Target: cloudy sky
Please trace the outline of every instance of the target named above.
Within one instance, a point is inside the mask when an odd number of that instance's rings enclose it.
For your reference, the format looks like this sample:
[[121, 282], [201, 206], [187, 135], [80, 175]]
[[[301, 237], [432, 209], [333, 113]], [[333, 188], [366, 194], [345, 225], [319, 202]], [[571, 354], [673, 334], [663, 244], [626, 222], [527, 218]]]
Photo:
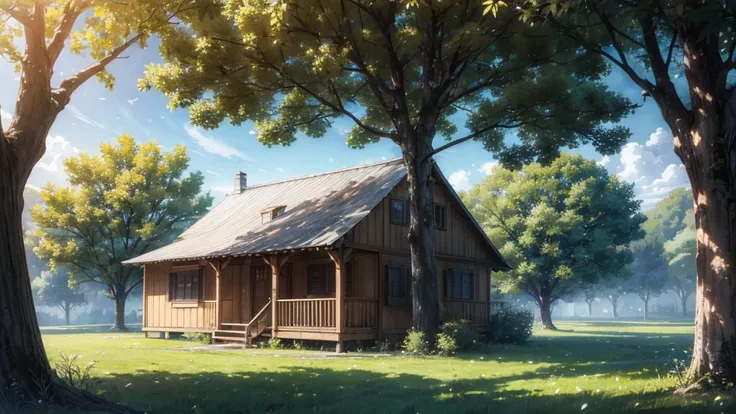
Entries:
[[[346, 120], [337, 120], [325, 138], [316, 139], [303, 137], [290, 147], [266, 147], [257, 142], [250, 122], [238, 127], [224, 125], [216, 130], [205, 130], [189, 125], [187, 110], [169, 111], [166, 106], [167, 99], [157, 92], [138, 92], [136, 82], [147, 64], [159, 61], [156, 45], [144, 50], [132, 49], [127, 58], [113, 63], [110, 68], [117, 79], [116, 89], [111, 93], [95, 81], [89, 82], [77, 91], [70, 104], [58, 118], [47, 140], [47, 152], [33, 172], [28, 185], [40, 187], [50, 181], [55, 184], [64, 184], [63, 159], [81, 152], [97, 153], [99, 143], [113, 140], [122, 132], [129, 132], [140, 142], [156, 139], [166, 150], [177, 144], [186, 144], [191, 160], [191, 169], [203, 171], [206, 178], [206, 189], [219, 199], [232, 188], [234, 173], [240, 170], [247, 172], [249, 183], [260, 183], [399, 157], [399, 149], [391, 142], [382, 142], [354, 151], [343, 144], [351, 124]], [[573, 151], [597, 161], [611, 172], [634, 184], [645, 208], [650, 207], [674, 188], [688, 185], [684, 170], [673, 152], [672, 138], [661, 117], [658, 108], [650, 101], [622, 123], [632, 130], [632, 140], [615, 156], [603, 157], [588, 146]], [[487, 175], [495, 161], [477, 142], [468, 142], [455, 147], [436, 157], [440, 166], [457, 190], [467, 189]], [[0, 93], [1, 120], [7, 125], [13, 112], [19, 77], [10, 64], [0, 60], [0, 79], [4, 80]], [[75, 72], [90, 62], [88, 57], [64, 54], [55, 72], [54, 83]], [[640, 91], [617, 71], [607, 79], [610, 87], [623, 93], [636, 102], [641, 102]], [[461, 127], [457, 135], [461, 136], [468, 132]]]

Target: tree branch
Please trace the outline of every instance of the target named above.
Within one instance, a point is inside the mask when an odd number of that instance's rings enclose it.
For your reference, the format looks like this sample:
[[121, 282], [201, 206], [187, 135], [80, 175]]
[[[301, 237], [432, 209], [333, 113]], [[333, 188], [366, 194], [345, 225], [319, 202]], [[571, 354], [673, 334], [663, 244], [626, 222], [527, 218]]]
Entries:
[[65, 6], [61, 20], [52, 37], [47, 48], [47, 53], [52, 66], [56, 62], [64, 47], [64, 43], [68, 38], [77, 19], [90, 5], [90, 1], [77, 2], [71, 1]]
[[142, 37], [141, 33], [137, 34], [121, 45], [117, 47], [105, 57], [81, 70], [74, 75], [62, 81], [59, 87], [54, 92], [67, 98], [80, 86], [89, 79], [94, 76], [103, 71], [109, 63], [116, 59], [123, 52]]

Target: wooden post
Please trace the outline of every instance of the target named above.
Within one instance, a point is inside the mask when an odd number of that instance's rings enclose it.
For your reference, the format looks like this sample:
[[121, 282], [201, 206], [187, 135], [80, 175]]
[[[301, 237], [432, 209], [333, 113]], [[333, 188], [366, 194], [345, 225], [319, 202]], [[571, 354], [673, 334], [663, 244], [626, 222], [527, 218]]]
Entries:
[[339, 353], [343, 352], [343, 332], [345, 323], [344, 304], [344, 272], [342, 272], [344, 256], [344, 251], [341, 247], [337, 252], [334, 249], [327, 252], [335, 264], [335, 279], [336, 315], [336, 331], [337, 337], [336, 352]]
[[[143, 291], [142, 295], [142, 327], [145, 328], [147, 327], [146, 321], [147, 317], [147, 308], [146, 304], [147, 300], [146, 291], [146, 266], [145, 264], [141, 266], [143, 271], [143, 276], [142, 287]], [[148, 337], [147, 331], [145, 337]], [[168, 279], [168, 274], [167, 277]], [[167, 293], [168, 295], [168, 290]]]
[[384, 301], [386, 296], [384, 293], [384, 272], [383, 253], [378, 252], [377, 262], [378, 294], [378, 312], [377, 333], [379, 344], [383, 339], [383, 316]]
[[221, 273], [228, 265], [233, 258], [228, 258], [226, 261], [218, 260], [216, 264], [209, 260], [207, 262], [213, 269], [215, 273], [215, 280], [216, 284], [215, 288], [216, 292], [215, 320], [215, 330], [219, 330], [221, 321], [220, 319], [221, 311], [221, 306], [220, 277]]
[[278, 330], [278, 302], [279, 292], [280, 270], [283, 265], [288, 261], [290, 255], [280, 256], [275, 256], [263, 257], [263, 260], [271, 267], [272, 277], [272, 288], [271, 303], [272, 319], [271, 324], [272, 334], [272, 338], [276, 337]]

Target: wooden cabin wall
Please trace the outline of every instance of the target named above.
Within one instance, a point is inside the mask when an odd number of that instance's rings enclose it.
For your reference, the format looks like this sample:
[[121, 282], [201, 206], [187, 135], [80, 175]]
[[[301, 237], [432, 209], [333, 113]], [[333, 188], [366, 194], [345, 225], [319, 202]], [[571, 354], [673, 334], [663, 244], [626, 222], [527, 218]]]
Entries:
[[[191, 262], [185, 263], [167, 263], [145, 264], [144, 288], [145, 296], [144, 328], [174, 328], [185, 331], [209, 330], [205, 325], [205, 317], [204, 304], [194, 307], [179, 307], [168, 300], [169, 284], [169, 273], [173, 265], [197, 265]], [[204, 283], [204, 294], [205, 300], [214, 300], [215, 296], [214, 288], [215, 282], [215, 274], [211, 268], [205, 268]]]
[[[465, 258], [486, 262], [492, 261], [493, 259], [483, 238], [447, 189], [442, 185], [435, 185], [434, 192], [435, 203], [447, 207], [447, 221], [446, 230], [435, 229], [435, 247], [438, 258], [445, 256]], [[408, 200], [409, 196], [407, 182], [403, 179], [376, 208], [348, 233], [347, 240], [360, 245], [393, 250], [404, 250], [408, 252], [409, 247], [407, 238], [408, 226], [399, 225], [390, 223], [389, 216], [390, 198]]]
[[[491, 271], [489, 267], [483, 265], [473, 264], [467, 262], [438, 259], [436, 262], [437, 266], [438, 282], [438, 294], [441, 304], [445, 297], [445, 275], [447, 270], [452, 269], [468, 269], [473, 271], [474, 275], [473, 301], [486, 301], [490, 300], [490, 291]], [[383, 307], [381, 319], [383, 332], [391, 334], [398, 333], [404, 333], [412, 326], [412, 308], [411, 304], [404, 306], [389, 306], [385, 304], [385, 300], [382, 299]], [[386, 266], [391, 264], [410, 265], [410, 255], [402, 255], [384, 254], [381, 269], [381, 276], [384, 281], [383, 285], [384, 289], [383, 295], [385, 295]]]

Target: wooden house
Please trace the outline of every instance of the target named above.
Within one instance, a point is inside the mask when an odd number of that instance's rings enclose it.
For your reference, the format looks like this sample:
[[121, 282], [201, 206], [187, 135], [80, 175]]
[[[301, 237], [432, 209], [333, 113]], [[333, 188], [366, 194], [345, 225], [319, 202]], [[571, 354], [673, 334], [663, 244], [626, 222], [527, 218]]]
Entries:
[[[408, 189], [405, 170], [400, 159], [248, 187], [245, 173], [236, 174], [234, 191], [171, 244], [128, 261], [144, 267], [143, 308], [143, 331], [168, 333], [197, 332], [212, 333], [215, 339], [249, 342], [260, 334], [280, 338], [333, 341], [340, 351], [343, 341], [381, 338], [385, 334], [405, 333], [411, 325], [412, 316], [408, 238]], [[481, 325], [488, 325], [491, 309], [491, 271], [510, 268], [466, 208], [440, 171], [435, 167], [434, 212], [436, 257], [442, 310], [444, 319], [466, 319]]]

